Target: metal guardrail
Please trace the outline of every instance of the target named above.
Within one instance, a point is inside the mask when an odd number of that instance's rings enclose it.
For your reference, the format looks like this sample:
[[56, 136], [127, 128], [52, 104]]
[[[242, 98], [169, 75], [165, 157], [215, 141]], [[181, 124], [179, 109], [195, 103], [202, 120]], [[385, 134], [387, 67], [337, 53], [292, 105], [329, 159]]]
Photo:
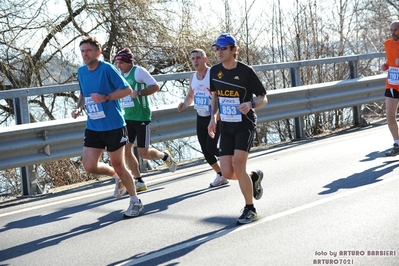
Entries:
[[[284, 119], [294, 118], [295, 138], [303, 136], [303, 132], [299, 132], [303, 127], [302, 116], [345, 107], [353, 107], [355, 124], [358, 124], [359, 116], [357, 105], [384, 99], [383, 94], [385, 75], [356, 79], [358, 75], [356, 65], [357, 60], [373, 59], [385, 57], [385, 53], [375, 53], [371, 54], [358, 55], [302, 61], [253, 66], [255, 71], [268, 71], [280, 69], [290, 69], [291, 88], [268, 91], [269, 104], [257, 111], [259, 123]], [[81, 156], [86, 118], [80, 118], [76, 120], [68, 119], [30, 124], [28, 96], [32, 96], [75, 91], [79, 90], [79, 85], [75, 84], [61, 85], [0, 91], [0, 99], [13, 99], [16, 119], [18, 125], [0, 128], [0, 170], [21, 167], [21, 174], [23, 195], [31, 195], [36, 189], [32, 189], [35, 174], [32, 171], [32, 165], [62, 159]], [[192, 106], [178, 113], [175, 106], [172, 107], [158, 107], [153, 110], [152, 133], [152, 142], [159, 142], [191, 136], [195, 135], [195, 114]], [[325, 83], [306, 86], [301, 86], [299, 67], [348, 62], [351, 80]], [[154, 77], [158, 82], [171, 80], [188, 79], [193, 72], [156, 75]]]
[[386, 75], [383, 74], [375, 76], [318, 84], [297, 87], [280, 90], [268, 91], [268, 95], [269, 103], [263, 108], [256, 111], [259, 122], [277, 121], [278, 120], [313, 114], [321, 112], [340, 108], [356, 106], [362, 104], [384, 100], [384, 92]]
[[[291, 88], [301, 85], [299, 68], [307, 66], [312, 66], [326, 64], [342, 63], [347, 62], [350, 67], [350, 77], [354, 78], [358, 77], [355, 61], [380, 58], [385, 58], [385, 53], [372, 53], [369, 54], [345, 56], [298, 61], [283, 63], [277, 63], [253, 66], [255, 71], [268, 71], [282, 69], [290, 69]], [[32, 88], [26, 88], [3, 91], [0, 91], [0, 99], [14, 99], [14, 106], [17, 123], [18, 124], [30, 123], [28, 101], [27, 97], [32, 96], [74, 91], [78, 91], [79, 87], [77, 83], [74, 84], [61, 85]], [[185, 72], [183, 73], [179, 73], [154, 75], [154, 78], [159, 82], [164, 81], [184, 79], [188, 79], [193, 72]], [[355, 121], [359, 118], [355, 116]], [[298, 135], [302, 135], [299, 132]]]
[[[262, 123], [312, 114], [334, 109], [348, 107], [371, 102], [379, 101], [384, 99], [383, 93], [385, 86], [385, 75], [334, 82], [325, 83], [278, 90], [268, 92], [269, 103], [264, 107], [257, 110], [258, 122]], [[81, 117], [76, 120], [72, 119], [66, 119], [12, 126], [2, 129], [0, 133], [0, 170], [37, 164], [45, 162], [81, 156], [86, 119]], [[185, 109], [181, 112], [177, 112], [176, 106], [168, 106], [153, 110], [152, 131], [152, 142], [160, 142], [187, 137], [195, 135], [196, 116], [192, 106]]]
[[86, 123], [86, 118], [79, 118], [78, 120], [70, 119], [55, 120], [44, 122], [18, 125], [6, 127], [0, 131], [0, 170], [2, 170], [30, 165], [67, 158], [75, 157], [82, 154], [83, 136]]

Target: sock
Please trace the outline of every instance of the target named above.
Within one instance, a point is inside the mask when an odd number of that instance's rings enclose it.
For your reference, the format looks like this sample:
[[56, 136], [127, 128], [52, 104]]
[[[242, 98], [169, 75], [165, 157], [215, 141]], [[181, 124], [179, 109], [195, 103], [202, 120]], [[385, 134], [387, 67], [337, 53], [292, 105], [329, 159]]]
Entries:
[[135, 203], [138, 202], [139, 202], [139, 197], [138, 199], [137, 195], [133, 195], [135, 196], [130, 196], [130, 201]]
[[256, 210], [253, 204], [246, 204], [245, 208], [246, 208], [250, 210], [255, 212], [256, 214]]
[[221, 172], [217, 172], [218, 175], [221, 176], [222, 176], [222, 173]]
[[120, 177], [115, 173], [112, 177], [117, 181], [121, 180], [120, 179]]
[[165, 161], [167, 160], [168, 156], [168, 154], [164, 152], [164, 156], [162, 160]]
[[143, 183], [145, 182], [142, 180], [142, 177], [138, 177], [136, 178], [135, 178], [138, 182]]
[[399, 140], [394, 140], [395, 143], [399, 144]]

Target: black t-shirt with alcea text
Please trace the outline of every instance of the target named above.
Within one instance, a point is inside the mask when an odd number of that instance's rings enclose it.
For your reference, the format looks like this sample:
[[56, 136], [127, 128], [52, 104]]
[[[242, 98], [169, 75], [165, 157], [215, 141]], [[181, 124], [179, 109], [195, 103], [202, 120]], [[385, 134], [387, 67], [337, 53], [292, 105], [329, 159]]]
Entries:
[[[252, 67], [249, 66], [238, 61], [236, 68], [229, 70], [225, 69], [221, 63], [212, 67], [210, 71], [210, 90], [216, 92], [216, 94], [219, 98], [219, 102], [220, 114], [224, 113], [229, 114], [237, 112], [234, 106], [252, 100], [254, 95], [258, 96], [261, 95], [266, 95], [266, 91]], [[246, 115], [241, 114], [242, 123], [253, 128], [256, 124], [256, 115], [252, 108]], [[235, 124], [234, 115], [231, 117], [232, 121], [225, 121], [222, 123]], [[224, 101], [230, 103], [226, 105], [223, 104]]]

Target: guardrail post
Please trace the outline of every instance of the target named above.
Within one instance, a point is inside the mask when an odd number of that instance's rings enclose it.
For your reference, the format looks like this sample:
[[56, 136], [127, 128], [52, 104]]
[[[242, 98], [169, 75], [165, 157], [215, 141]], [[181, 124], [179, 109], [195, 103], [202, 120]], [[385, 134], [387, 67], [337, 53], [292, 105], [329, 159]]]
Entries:
[[[305, 135], [304, 130], [304, 124], [303, 117], [295, 117], [294, 120], [294, 131], [295, 129], [294, 135], [295, 139], [300, 139], [304, 138]], [[294, 68], [290, 68], [290, 75], [291, 87], [294, 87], [301, 86], [300, 74], [299, 69], [298, 67]]]
[[[20, 167], [21, 181], [21, 195], [26, 196], [33, 195], [37, 193], [41, 193], [36, 183], [33, 182], [36, 180], [36, 175], [33, 171], [33, 166], [26, 166]], [[28, 105], [28, 101], [27, 97], [22, 97], [18, 98], [14, 98], [13, 105], [16, 124], [26, 124], [30, 123], [30, 119]]]
[[13, 102], [14, 112], [16, 123], [17, 124], [25, 124], [30, 123], [29, 111], [28, 106], [28, 102], [27, 97], [22, 97], [18, 98], [15, 98]]
[[[354, 126], [363, 126], [365, 125], [364, 121], [366, 120], [362, 119], [361, 111], [361, 107], [360, 105], [358, 106], [354, 106], [353, 108], [353, 112]], [[358, 70], [357, 65], [355, 61], [348, 61], [350, 73], [350, 78], [353, 79], [358, 78]]]
[[22, 196], [29, 196], [37, 194], [42, 194], [43, 192], [40, 188], [40, 187], [36, 182], [36, 178], [37, 180], [36, 174], [33, 170], [33, 166], [24, 166], [26, 167], [21, 167], [20, 170], [22, 182], [21, 186], [22, 190]]

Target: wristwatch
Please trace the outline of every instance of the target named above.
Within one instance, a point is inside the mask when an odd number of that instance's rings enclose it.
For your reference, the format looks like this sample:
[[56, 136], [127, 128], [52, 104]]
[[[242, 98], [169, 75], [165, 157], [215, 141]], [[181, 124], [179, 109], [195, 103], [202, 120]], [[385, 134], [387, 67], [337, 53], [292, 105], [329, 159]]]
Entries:
[[141, 90], [137, 92], [138, 96], [141, 96]]
[[253, 110], [255, 108], [256, 104], [254, 100], [252, 99], [251, 98], [251, 103]]
[[105, 102], [108, 102], [110, 100], [110, 96], [107, 94], [105, 94]]

